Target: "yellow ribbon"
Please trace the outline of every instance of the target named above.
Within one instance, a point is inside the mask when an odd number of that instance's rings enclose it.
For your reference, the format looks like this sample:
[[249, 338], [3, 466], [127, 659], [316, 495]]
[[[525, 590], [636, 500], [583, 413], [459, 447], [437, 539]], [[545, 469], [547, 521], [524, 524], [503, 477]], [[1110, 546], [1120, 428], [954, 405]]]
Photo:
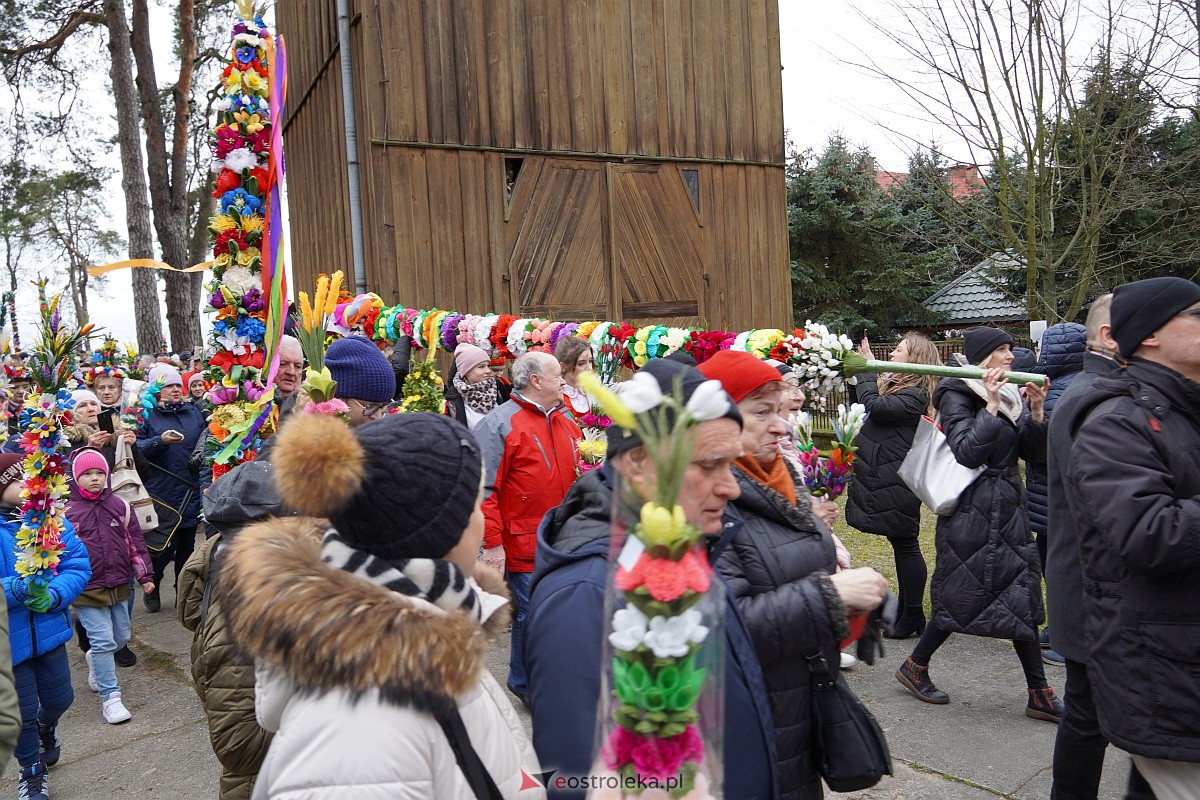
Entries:
[[131, 259], [104, 265], [96, 265], [89, 268], [87, 273], [94, 277], [102, 275], [115, 270], [130, 268], [146, 268], [184, 273], [202, 272], [211, 268], [215, 261], [207, 261], [185, 269], [179, 269], [159, 260], [151, 259]]

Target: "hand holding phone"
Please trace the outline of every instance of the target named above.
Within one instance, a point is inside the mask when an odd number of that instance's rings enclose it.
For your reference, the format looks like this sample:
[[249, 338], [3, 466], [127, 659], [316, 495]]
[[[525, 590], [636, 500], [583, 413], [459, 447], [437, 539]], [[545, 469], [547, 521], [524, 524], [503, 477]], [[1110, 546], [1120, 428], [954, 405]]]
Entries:
[[109, 433], [115, 433], [115, 421], [116, 411], [109, 409], [101, 412], [98, 416], [98, 426], [100, 430]]
[[171, 429], [170, 429], [163, 432], [162, 437], [162, 441], [166, 444], [176, 444], [181, 442], [184, 440], [184, 436], [181, 432]]

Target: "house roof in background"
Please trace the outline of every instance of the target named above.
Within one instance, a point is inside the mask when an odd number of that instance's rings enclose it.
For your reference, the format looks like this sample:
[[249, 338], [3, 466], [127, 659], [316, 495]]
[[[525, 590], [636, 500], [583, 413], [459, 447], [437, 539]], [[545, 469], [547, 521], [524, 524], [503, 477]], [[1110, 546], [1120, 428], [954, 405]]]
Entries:
[[1020, 266], [1016, 260], [1006, 254], [996, 253], [940, 289], [924, 301], [923, 306], [942, 317], [942, 325], [952, 327], [989, 322], [1012, 322], [1027, 321], [1029, 317], [1024, 303], [1014, 299], [997, 287], [995, 280], [988, 274], [999, 268], [1011, 268]]

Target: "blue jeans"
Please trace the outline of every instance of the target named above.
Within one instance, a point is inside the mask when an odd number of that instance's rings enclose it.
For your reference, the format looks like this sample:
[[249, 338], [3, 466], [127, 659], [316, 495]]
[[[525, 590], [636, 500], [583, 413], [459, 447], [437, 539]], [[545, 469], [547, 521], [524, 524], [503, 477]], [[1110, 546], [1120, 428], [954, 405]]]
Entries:
[[513, 606], [513, 614], [508, 687], [513, 693], [523, 697], [528, 695], [527, 676], [524, 661], [524, 623], [529, 602], [529, 596], [532, 576], [531, 572], [514, 573], [506, 572], [506, 580], [512, 596]]
[[38, 722], [48, 727], [56, 725], [60, 717], [72, 704], [74, 696], [68, 659], [65, 645], [61, 645], [46, 653], [13, 666], [14, 680], [18, 694], [22, 721], [22, 727], [14, 755], [23, 769], [39, 762], [41, 753], [38, 732]]
[[114, 653], [127, 643], [131, 634], [130, 618], [127, 603], [123, 601], [114, 605], [98, 607], [76, 605], [74, 609], [89, 638], [92, 665], [102, 702], [116, 692], [120, 690], [117, 680]]

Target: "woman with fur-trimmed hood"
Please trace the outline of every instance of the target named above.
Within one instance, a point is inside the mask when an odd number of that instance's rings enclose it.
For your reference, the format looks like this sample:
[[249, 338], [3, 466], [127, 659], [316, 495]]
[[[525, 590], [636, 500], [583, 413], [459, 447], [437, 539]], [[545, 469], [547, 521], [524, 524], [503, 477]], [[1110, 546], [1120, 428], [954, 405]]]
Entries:
[[540, 769], [517, 714], [488, 669], [484, 658], [488, 638], [502, 632], [509, 618], [501, 576], [476, 561], [483, 531], [481, 503], [482, 460], [473, 437], [459, 422], [432, 414], [398, 414], [350, 430], [333, 418], [301, 415], [278, 434], [273, 461], [283, 504], [311, 517], [274, 519], [245, 528], [228, 548], [222, 568], [229, 623], [234, 640], [256, 660], [256, 710], [260, 725], [276, 733], [255, 785], [253, 798], [436, 798], [440, 800], [487, 798], [545, 798], [545, 790], [530, 777]]

